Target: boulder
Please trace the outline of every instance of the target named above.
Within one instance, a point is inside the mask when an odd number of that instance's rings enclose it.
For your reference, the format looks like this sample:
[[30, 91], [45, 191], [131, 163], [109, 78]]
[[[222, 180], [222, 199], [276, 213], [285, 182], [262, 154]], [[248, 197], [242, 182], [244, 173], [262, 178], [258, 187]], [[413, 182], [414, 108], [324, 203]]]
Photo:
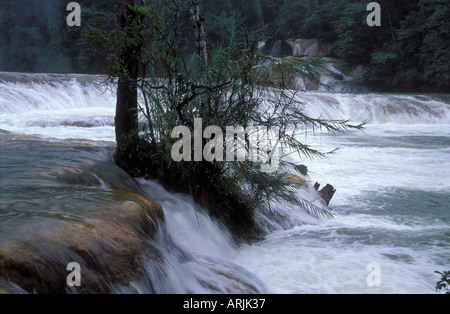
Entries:
[[[160, 205], [138, 194], [118, 191], [116, 201], [97, 209], [92, 209], [92, 213], [86, 217], [74, 219], [53, 219], [41, 225], [31, 227], [26, 225], [15, 234], [0, 242], [0, 282], [12, 283], [18, 286], [26, 292], [48, 294], [73, 292], [80, 293], [109, 293], [116, 285], [125, 285], [131, 281], [139, 279], [142, 273], [141, 262], [147, 258], [161, 259], [159, 252], [148, 240], [152, 238], [160, 224], [164, 219], [164, 214]], [[81, 265], [81, 287], [69, 288], [65, 280], [70, 272], [65, 269], [70, 262], [75, 262]]]
[[68, 184], [73, 184], [91, 186], [99, 186], [101, 183], [97, 177], [91, 173], [81, 169], [71, 166], [60, 166], [51, 171], [42, 175], [46, 176], [51, 177], [61, 182]]
[[55, 165], [52, 170], [41, 173], [43, 177], [49, 178], [57, 182], [70, 185], [79, 185], [91, 187], [99, 187], [125, 191], [134, 193], [143, 194], [143, 192], [136, 180], [133, 178], [123, 170], [110, 161], [106, 161], [102, 162], [99, 162], [87, 168], [86, 170], [72, 166], [62, 165]]

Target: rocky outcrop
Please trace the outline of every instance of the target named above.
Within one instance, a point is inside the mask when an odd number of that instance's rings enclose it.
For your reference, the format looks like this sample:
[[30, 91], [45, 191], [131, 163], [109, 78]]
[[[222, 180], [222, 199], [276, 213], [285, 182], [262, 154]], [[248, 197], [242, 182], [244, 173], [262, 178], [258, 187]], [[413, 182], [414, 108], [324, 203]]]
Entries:
[[67, 184], [73, 184], [91, 186], [97, 186], [101, 185], [100, 180], [96, 176], [89, 172], [72, 166], [60, 166], [51, 171], [42, 175], [50, 177], [57, 179], [57, 180]]
[[[30, 182], [40, 184], [38, 191], [45, 195], [41, 198], [30, 198], [28, 203], [22, 195], [7, 204], [16, 220], [2, 225], [0, 232], [0, 294], [19, 294], [26, 293], [49, 294], [78, 293], [84, 294], [127, 293], [188, 293], [210, 291], [216, 293], [264, 293], [264, 285], [253, 275], [233, 264], [213, 257], [209, 258], [190, 251], [190, 247], [176, 242], [168, 231], [163, 210], [160, 205], [150, 200], [148, 190], [110, 161], [98, 161], [75, 166], [59, 165], [48, 165], [33, 172], [31, 176], [40, 178]], [[69, 263], [79, 263], [81, 274], [81, 287], [69, 287], [66, 280], [73, 270], [66, 270]], [[36, 188], [31, 184], [25, 186], [26, 190]]]
[[259, 54], [271, 56], [271, 57], [284, 58], [289, 56], [310, 58], [314, 58], [319, 57], [325, 53], [321, 49], [321, 45], [317, 39], [295, 39], [281, 40], [267, 39], [260, 44]]
[[[32, 293], [65, 293], [69, 292], [84, 293], [109, 293], [114, 286], [125, 285], [131, 281], [139, 279], [142, 273], [141, 262], [146, 258], [160, 259], [159, 251], [150, 245], [148, 241], [155, 233], [159, 225], [164, 219], [163, 211], [158, 204], [140, 195], [128, 192], [118, 191], [116, 195], [116, 200], [99, 208], [92, 209], [91, 215], [76, 219], [56, 219], [34, 228], [30, 228], [26, 226], [8, 239], [0, 242], [0, 281], [18, 285], [25, 291]], [[78, 288], [69, 288], [66, 279], [70, 272], [66, 270], [67, 265], [72, 262], [80, 263], [82, 276], [82, 285]]]

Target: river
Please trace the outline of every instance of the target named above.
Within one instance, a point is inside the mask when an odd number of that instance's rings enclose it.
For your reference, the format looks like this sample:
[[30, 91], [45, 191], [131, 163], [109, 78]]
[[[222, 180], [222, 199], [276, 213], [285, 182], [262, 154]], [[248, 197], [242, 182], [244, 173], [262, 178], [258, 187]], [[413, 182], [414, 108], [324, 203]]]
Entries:
[[[331, 183], [337, 191], [329, 206], [335, 219], [315, 219], [296, 209], [281, 209], [289, 221], [289, 226], [273, 223], [263, 240], [250, 244], [237, 244], [221, 224], [211, 219], [186, 196], [167, 192], [156, 182], [139, 179], [136, 183], [144, 195], [162, 205], [167, 233], [159, 236], [156, 245], [166, 262], [155, 267], [154, 262], [148, 261], [143, 266], [146, 277], [127, 285], [112, 286], [108, 291], [123, 293], [235, 293], [249, 287], [250, 291], [287, 294], [300, 293], [435, 293], [435, 284], [439, 279], [434, 271], [450, 270], [450, 95], [301, 92], [296, 96], [306, 104], [305, 110], [312, 116], [330, 119], [350, 119], [353, 123], [367, 121], [366, 130], [336, 135], [320, 134], [307, 138], [308, 143], [324, 150], [339, 149], [324, 160], [295, 160], [307, 165], [312, 182]], [[56, 220], [72, 222], [89, 219], [93, 206], [107, 202], [113, 198], [114, 182], [128, 180], [110, 160], [114, 147], [114, 122], [115, 96], [99, 76], [0, 73], [0, 243], [24, 241], [29, 230], [44, 229]], [[48, 176], [56, 167], [75, 167], [89, 171], [98, 179], [98, 184], [89, 188], [53, 182]], [[8, 291], [23, 292], [19, 285], [0, 281]], [[367, 281], [376, 269], [376, 284]]]

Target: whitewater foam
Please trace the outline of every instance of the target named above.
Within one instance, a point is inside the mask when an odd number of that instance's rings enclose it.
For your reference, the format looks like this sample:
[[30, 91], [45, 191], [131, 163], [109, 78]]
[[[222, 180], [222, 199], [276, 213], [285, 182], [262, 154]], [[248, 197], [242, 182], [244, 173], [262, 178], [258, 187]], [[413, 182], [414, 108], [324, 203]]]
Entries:
[[[330, 207], [335, 216], [334, 220], [317, 219], [296, 208], [289, 208], [278, 205], [273, 207], [289, 220], [276, 222], [272, 216], [259, 213], [257, 217], [269, 232], [263, 241], [250, 245], [237, 246], [228, 231], [185, 196], [170, 194], [155, 182], [139, 181], [148, 193], [148, 197], [162, 204], [165, 212], [171, 243], [160, 243], [166, 262], [159, 272], [151, 273], [155, 265], [147, 264], [149, 278], [158, 283], [158, 292], [190, 293], [227, 292], [230, 286], [242, 279], [253, 284], [258, 290], [281, 293], [433, 293], [436, 280], [432, 272], [448, 267], [449, 230], [448, 193], [450, 186], [450, 107], [447, 95], [363, 94], [342, 94], [323, 92], [296, 93], [296, 99], [305, 103], [305, 110], [309, 115], [326, 119], [348, 119], [356, 123], [368, 121], [365, 131], [339, 135], [326, 135], [318, 130], [317, 136], [303, 135], [302, 142], [326, 151], [342, 148], [324, 160], [308, 160], [292, 157], [295, 162], [307, 164], [311, 180], [332, 184], [337, 190]], [[34, 135], [42, 138], [114, 141], [114, 116], [115, 99], [96, 83], [102, 81], [102, 77], [35, 74], [0, 74], [0, 123], [1, 135], [10, 138], [15, 134]], [[367, 287], [367, 263], [376, 262], [381, 265], [381, 287]], [[127, 287], [117, 288], [119, 292], [151, 292], [150, 282], [144, 280]], [[211, 287], [205, 287], [204, 282], [211, 282]]]

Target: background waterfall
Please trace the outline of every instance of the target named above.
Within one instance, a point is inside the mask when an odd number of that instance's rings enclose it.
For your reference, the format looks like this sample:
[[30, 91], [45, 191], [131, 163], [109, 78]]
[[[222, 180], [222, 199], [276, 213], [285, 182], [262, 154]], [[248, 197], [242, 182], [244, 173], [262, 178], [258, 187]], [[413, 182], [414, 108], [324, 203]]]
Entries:
[[[114, 132], [115, 98], [114, 87], [107, 83], [103, 76], [77, 75], [36, 74], [7, 73], [0, 73], [0, 129], [15, 133], [62, 139], [73, 138], [96, 140], [114, 141]], [[449, 95], [379, 94], [368, 94], [317, 92], [297, 92], [296, 96], [298, 100], [305, 103], [308, 114], [314, 117], [322, 116], [329, 119], [348, 119], [358, 122], [366, 121], [373, 124], [393, 123], [398, 124], [450, 124]]]

